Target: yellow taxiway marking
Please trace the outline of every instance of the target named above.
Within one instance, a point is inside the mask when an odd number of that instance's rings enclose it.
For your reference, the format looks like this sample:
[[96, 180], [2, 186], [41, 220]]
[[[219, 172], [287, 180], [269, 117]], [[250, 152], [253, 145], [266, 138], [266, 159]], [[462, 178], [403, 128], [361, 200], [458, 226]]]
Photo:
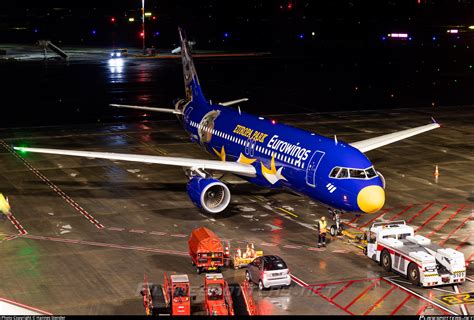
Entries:
[[256, 195], [253, 197], [260, 201], [264, 202], [267, 200], [263, 197], [258, 195]]
[[163, 155], [168, 155], [168, 153], [164, 150], [160, 148], [155, 147], [155, 150], [162, 154]]
[[285, 209], [278, 207], [278, 209], [296, 218], [298, 218], [298, 215], [295, 214]]

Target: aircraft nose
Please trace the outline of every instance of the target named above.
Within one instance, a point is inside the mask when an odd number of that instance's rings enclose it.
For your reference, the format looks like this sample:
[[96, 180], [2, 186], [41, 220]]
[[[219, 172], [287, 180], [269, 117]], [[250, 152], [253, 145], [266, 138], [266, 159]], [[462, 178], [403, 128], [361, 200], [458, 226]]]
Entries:
[[359, 207], [362, 211], [370, 214], [379, 211], [383, 207], [385, 200], [385, 196], [384, 189], [381, 187], [376, 185], [372, 185], [363, 188], [359, 193], [357, 197], [357, 203]]

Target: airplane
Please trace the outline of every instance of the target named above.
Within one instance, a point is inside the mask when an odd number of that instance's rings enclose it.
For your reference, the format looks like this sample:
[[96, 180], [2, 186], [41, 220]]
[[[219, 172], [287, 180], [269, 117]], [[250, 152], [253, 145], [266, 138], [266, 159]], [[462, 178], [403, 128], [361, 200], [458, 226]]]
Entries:
[[141, 106], [110, 104], [115, 107], [135, 109], [167, 113], [176, 115], [190, 139], [211, 154], [217, 156], [218, 160], [100, 152], [22, 147], [14, 147], [21, 152], [32, 152], [167, 165], [183, 167], [188, 178], [187, 193], [194, 204], [203, 211], [212, 214], [222, 213], [228, 206], [231, 198], [230, 190], [223, 182], [213, 177], [213, 172], [234, 174], [258, 186], [275, 189], [288, 189], [295, 193], [307, 196], [327, 206], [331, 213], [355, 212], [359, 214], [372, 214], [380, 210], [385, 202], [385, 179], [376, 169], [364, 153], [375, 149], [439, 127], [435, 120], [429, 124], [351, 143], [340, 141], [335, 137], [330, 138], [291, 126], [279, 123], [274, 120], [241, 112], [240, 107], [236, 109], [229, 107], [249, 99], [245, 98], [214, 104], [203, 95], [184, 30], [178, 28], [182, 50], [181, 56], [184, 76], [185, 98], [176, 101], [174, 109]]

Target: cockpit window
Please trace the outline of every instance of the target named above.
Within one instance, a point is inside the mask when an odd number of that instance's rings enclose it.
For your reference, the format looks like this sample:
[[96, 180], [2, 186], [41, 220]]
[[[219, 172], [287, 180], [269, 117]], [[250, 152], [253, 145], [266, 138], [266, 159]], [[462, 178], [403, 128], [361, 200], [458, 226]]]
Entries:
[[334, 167], [331, 171], [329, 175], [329, 177], [337, 179], [345, 179], [349, 178], [358, 179], [364, 179], [366, 180], [371, 179], [377, 176], [379, 176], [373, 167], [371, 167], [364, 169], [348, 168]]
[[337, 177], [337, 178], [341, 179], [342, 178], [348, 178], [349, 176], [348, 169], [344, 168], [342, 168], [339, 173]]
[[366, 178], [365, 172], [364, 170], [354, 169], [349, 169], [349, 173], [351, 178], [355, 178], [364, 179]]
[[340, 167], [337, 167], [333, 168], [333, 169], [330, 174], [330, 177], [335, 178], [336, 178], [338, 173], [341, 168]]
[[377, 174], [374, 168], [372, 167], [369, 168], [365, 170], [367, 177], [368, 178], [372, 178], [376, 176], [377, 176]]

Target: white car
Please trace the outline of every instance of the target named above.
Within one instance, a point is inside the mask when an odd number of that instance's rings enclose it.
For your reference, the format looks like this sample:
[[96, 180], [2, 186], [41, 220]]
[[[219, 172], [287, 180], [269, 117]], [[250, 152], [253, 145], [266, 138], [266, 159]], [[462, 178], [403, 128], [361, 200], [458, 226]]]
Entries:
[[127, 57], [128, 55], [128, 50], [126, 49], [114, 49], [110, 54], [111, 57], [114, 58], [118, 58]]
[[285, 262], [279, 256], [271, 255], [258, 257], [248, 264], [246, 272], [246, 281], [258, 284], [259, 290], [263, 290], [269, 288], [278, 286], [279, 287], [283, 286], [288, 287], [291, 285], [291, 279], [289, 270]]

